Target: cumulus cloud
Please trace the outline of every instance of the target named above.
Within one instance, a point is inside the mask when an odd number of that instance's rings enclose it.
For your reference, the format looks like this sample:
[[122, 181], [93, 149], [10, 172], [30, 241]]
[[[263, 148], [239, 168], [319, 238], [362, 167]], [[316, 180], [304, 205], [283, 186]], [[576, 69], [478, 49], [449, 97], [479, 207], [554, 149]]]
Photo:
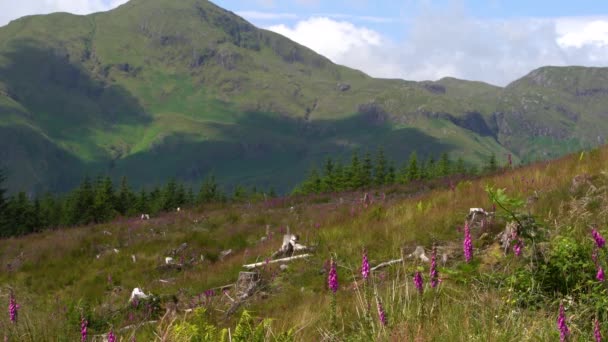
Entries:
[[447, 76], [483, 81], [498, 85], [505, 85], [538, 67], [548, 65], [576, 65], [599, 66], [608, 65], [608, 18], [564, 18], [544, 19], [526, 18], [502, 20], [486, 20], [471, 17], [462, 10], [452, 9], [427, 11], [414, 18], [409, 24], [407, 37], [402, 41], [394, 41], [371, 29], [343, 20], [326, 17], [316, 17], [300, 21], [293, 26], [277, 25], [268, 28], [315, 50], [337, 63], [360, 69], [373, 76], [417, 80], [434, 80]]
[[271, 12], [249, 11], [239, 11], [235, 13], [248, 20], [269, 20], [292, 19], [297, 19], [298, 17], [295, 13], [275, 13]]
[[7, 0], [0, 0], [0, 27], [15, 19], [23, 16], [35, 14], [44, 14], [56, 12], [68, 12], [76, 14], [87, 14], [95, 12], [104, 11], [111, 9], [127, 2], [129, 0], [27, 0], [23, 1]]

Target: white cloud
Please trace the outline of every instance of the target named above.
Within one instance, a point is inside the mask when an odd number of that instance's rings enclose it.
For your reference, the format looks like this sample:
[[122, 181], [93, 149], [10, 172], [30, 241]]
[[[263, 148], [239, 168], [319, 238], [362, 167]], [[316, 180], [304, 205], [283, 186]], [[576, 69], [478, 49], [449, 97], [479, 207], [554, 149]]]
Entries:
[[485, 20], [469, 17], [462, 9], [434, 10], [423, 13], [412, 20], [406, 38], [401, 42], [392, 41], [378, 32], [352, 22], [324, 17], [318, 17], [300, 21], [293, 26], [277, 25], [268, 28], [315, 50], [337, 63], [356, 68], [376, 77], [399, 78], [414, 80], [434, 80], [447, 76], [483, 81], [499, 85], [505, 85], [536, 68], [547, 65], [571, 65], [608, 66], [608, 18], [564, 18], [544, 19], [526, 18], [503, 20]]
[[[325, 17], [314, 17], [309, 19], [299, 22], [292, 28], [285, 25], [276, 25], [268, 28], [314, 50], [339, 63], [348, 61], [351, 67], [353, 63], [357, 64], [356, 59], [349, 55], [357, 51], [362, 52], [362, 50], [367, 51], [374, 48], [380, 48], [386, 44], [383, 37], [377, 32], [363, 27], [358, 27], [353, 24], [346, 21], [338, 21]], [[366, 67], [369, 65], [361, 64], [354, 67]], [[365, 63], [365, 58], [360, 61]]]
[[392, 23], [396, 21], [394, 18], [387, 17], [371, 16], [362, 16], [354, 15], [339, 13], [322, 13], [315, 16], [324, 17], [328, 17], [334, 19], [349, 20], [379, 24]]
[[44, 14], [56, 12], [68, 12], [76, 14], [87, 14], [95, 12], [104, 11], [111, 9], [129, 1], [127, 0], [24, 0], [20, 1], [10, 0], [0, 0], [0, 27], [13, 20], [23, 16], [35, 14]]
[[270, 12], [250, 11], [239, 11], [235, 13], [248, 20], [268, 20], [291, 19], [296, 19], [299, 17], [295, 14], [291, 13], [274, 13]]
[[608, 18], [572, 18], [574, 19], [565, 18], [557, 21], [557, 30], [561, 35], [558, 40], [559, 44], [564, 47], [570, 47], [581, 48], [586, 45], [595, 45], [604, 46], [608, 45]]

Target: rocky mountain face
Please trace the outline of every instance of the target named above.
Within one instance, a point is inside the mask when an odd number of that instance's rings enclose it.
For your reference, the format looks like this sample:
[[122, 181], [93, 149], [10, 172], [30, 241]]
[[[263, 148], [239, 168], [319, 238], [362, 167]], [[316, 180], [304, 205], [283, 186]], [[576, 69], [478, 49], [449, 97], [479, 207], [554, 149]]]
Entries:
[[32, 193], [67, 190], [85, 175], [109, 174], [115, 177], [127, 175], [136, 186], [150, 186], [172, 177], [195, 184], [212, 171], [225, 184], [245, 183], [285, 190], [328, 156], [348, 156], [353, 150], [373, 151], [381, 145], [392, 158], [403, 160], [415, 149], [420, 155], [433, 156], [445, 151], [476, 164], [494, 152], [500, 160], [510, 153], [523, 160], [555, 157], [574, 150], [602, 144], [608, 131], [606, 106], [608, 69], [573, 67], [539, 69], [503, 88], [482, 83], [447, 78], [434, 82], [415, 82], [372, 78], [359, 71], [340, 66], [278, 34], [259, 29], [234, 14], [203, 0], [133, 0], [109, 12], [80, 16], [62, 13], [21, 18], [0, 29], [0, 159], [8, 171], [10, 190], [26, 190]]

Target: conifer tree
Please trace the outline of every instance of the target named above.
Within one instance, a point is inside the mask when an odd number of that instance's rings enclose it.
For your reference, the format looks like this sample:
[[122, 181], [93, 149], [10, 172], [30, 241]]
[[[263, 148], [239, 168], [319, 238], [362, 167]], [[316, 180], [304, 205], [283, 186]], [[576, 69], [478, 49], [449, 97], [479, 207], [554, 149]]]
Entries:
[[192, 187], [189, 187], [186, 196], [186, 205], [188, 206], [192, 206], [194, 205], [196, 201]]
[[489, 158], [484, 168], [486, 172], [493, 172], [497, 171], [498, 168], [497, 165], [496, 157], [494, 153], [492, 153]]
[[234, 191], [233, 196], [233, 200], [239, 202], [237, 201], [242, 201], [246, 200], [248, 195], [247, 192], [247, 191], [244, 186], [240, 185], [236, 185]]
[[130, 188], [128, 184], [127, 177], [123, 176], [121, 179], [121, 183], [118, 195], [117, 194], [115, 209], [122, 215], [127, 215], [133, 212], [135, 204], [135, 196]]
[[63, 207], [60, 201], [56, 200], [50, 193], [46, 193], [40, 201], [40, 209], [41, 225], [46, 228], [51, 227], [55, 227], [59, 226], [62, 222], [63, 212]]
[[68, 210], [66, 220], [68, 225], [85, 224], [93, 222], [95, 217], [94, 212], [94, 208], [95, 192], [88, 176], [84, 178], [84, 179], [79, 188], [71, 194], [68, 204]]
[[179, 183], [178, 187], [177, 185], [175, 204], [175, 208], [184, 206], [184, 203], [185, 205], [187, 200], [186, 198], [187, 196], [185, 188], [183, 184]]
[[358, 152], [354, 152], [351, 159], [351, 163], [349, 167], [345, 170], [348, 181], [347, 189], [353, 189], [351, 190], [357, 189], [363, 186], [362, 171], [362, 167], [359, 158]]
[[372, 185], [373, 183], [373, 165], [372, 158], [369, 152], [366, 152], [361, 167], [361, 177], [360, 175], [361, 183], [361, 187], [368, 187]]
[[382, 148], [380, 148], [377, 153], [375, 165], [374, 170], [374, 184], [379, 186], [383, 185], [387, 183], [388, 174], [387, 161]]
[[138, 213], [145, 214], [150, 212], [150, 207], [148, 194], [146, 193], [145, 189], [142, 189], [139, 193], [135, 207]]
[[449, 158], [449, 155], [445, 152], [441, 154], [440, 159], [438, 165], [438, 169], [437, 176], [442, 177], [444, 177], [452, 173], [452, 169], [451, 162]]
[[220, 195], [218, 185], [213, 174], [211, 174], [206, 178], [202, 184], [198, 195], [197, 202], [200, 204], [206, 203], [210, 203], [215, 201], [219, 201]]
[[394, 165], [391, 163], [388, 168], [384, 184], [386, 184], [391, 185], [396, 183], [396, 173]]
[[467, 171], [466, 172], [466, 167], [463, 159], [461, 158], [463, 157], [459, 157], [456, 162], [455, 169], [454, 167], [454, 172], [459, 175], [464, 175]]
[[422, 160], [419, 164], [418, 168], [419, 170], [419, 174], [418, 179], [421, 180], [425, 180], [429, 178], [429, 171], [428, 164], [423, 161]]
[[409, 182], [408, 167], [409, 166], [407, 162], [403, 162], [397, 173], [396, 178], [397, 183], [402, 184], [406, 184]]
[[30, 202], [25, 192], [20, 192], [15, 196], [11, 197], [8, 202], [8, 223], [9, 227], [7, 231], [9, 236], [24, 235], [32, 232], [33, 228], [32, 215], [32, 210]]
[[426, 171], [424, 179], [432, 179], [436, 177], [438, 172], [437, 168], [437, 164], [434, 158], [430, 157], [427, 162], [426, 165], [425, 169]]
[[98, 178], [95, 194], [93, 208], [94, 208], [93, 217], [94, 217], [93, 222], [99, 223], [106, 222], [114, 217], [114, 204], [116, 203], [114, 191], [112, 182], [109, 176], [104, 177], [106, 178]]
[[321, 191], [321, 179], [319, 174], [316, 168], [312, 168], [308, 177], [304, 183], [302, 185], [301, 192], [304, 194], [317, 193]]
[[33, 232], [39, 232], [43, 230], [44, 226], [43, 218], [41, 215], [41, 203], [39, 199], [35, 198], [31, 207], [31, 223], [32, 225], [30, 231]]
[[163, 191], [161, 191], [160, 187], [157, 186], [149, 193], [148, 206], [150, 212], [155, 214], [162, 210], [163, 210], [165, 203], [165, 197]]
[[324, 172], [322, 180], [322, 185], [321, 187], [323, 192], [331, 192], [336, 190], [335, 187], [335, 176], [334, 172], [335, 166], [331, 158], [327, 158], [327, 159], [324, 166]]
[[175, 179], [171, 179], [166, 185], [163, 191], [162, 198], [163, 196], [162, 205], [162, 210], [167, 211], [172, 211], [176, 209], [178, 205], [177, 204], [177, 183]]
[[416, 151], [413, 151], [410, 155], [407, 168], [407, 180], [410, 181], [417, 180], [421, 178], [421, 172], [420, 168], [418, 164], [418, 159]]

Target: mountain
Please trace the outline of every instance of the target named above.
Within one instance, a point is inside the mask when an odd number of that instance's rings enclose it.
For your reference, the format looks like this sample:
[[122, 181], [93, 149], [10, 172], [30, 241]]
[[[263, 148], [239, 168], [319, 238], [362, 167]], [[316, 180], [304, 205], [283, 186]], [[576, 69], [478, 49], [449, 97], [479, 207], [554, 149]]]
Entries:
[[320, 164], [328, 155], [349, 155], [353, 150], [372, 151], [382, 145], [389, 156], [403, 160], [414, 150], [425, 157], [445, 152], [477, 164], [494, 152], [502, 160], [511, 152], [518, 161], [552, 157], [603, 142], [607, 130], [602, 103], [608, 101], [605, 85], [608, 68], [542, 68], [503, 88], [482, 83], [447, 78], [434, 82], [375, 79], [359, 71], [340, 66], [306, 48], [275, 33], [257, 28], [238, 16], [203, 0], [133, 0], [111, 11], [84, 16], [61, 13], [21, 18], [0, 29], [0, 158], [8, 169], [10, 189], [39, 193], [46, 190], [63, 191], [75, 185], [86, 174], [127, 175], [136, 186], [151, 186], [172, 177], [194, 184], [211, 172], [226, 184], [242, 183], [287, 190], [316, 164]]

